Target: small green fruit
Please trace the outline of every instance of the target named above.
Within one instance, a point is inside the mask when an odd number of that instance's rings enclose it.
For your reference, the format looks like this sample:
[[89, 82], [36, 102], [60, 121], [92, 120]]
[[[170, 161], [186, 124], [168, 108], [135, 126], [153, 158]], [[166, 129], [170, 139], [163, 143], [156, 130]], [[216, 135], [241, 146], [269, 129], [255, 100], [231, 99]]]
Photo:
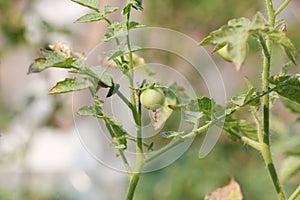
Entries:
[[232, 62], [232, 60], [228, 52], [228, 48], [227, 50], [228, 45], [225, 45], [225, 46], [218, 50], [218, 52], [223, 59], [229, 62]]
[[144, 108], [145, 107], [146, 109], [155, 110], [157, 109], [164, 104], [165, 98], [164, 94], [161, 89], [155, 88], [151, 89], [147, 89], [143, 91], [142, 92], [140, 96], [140, 101]]

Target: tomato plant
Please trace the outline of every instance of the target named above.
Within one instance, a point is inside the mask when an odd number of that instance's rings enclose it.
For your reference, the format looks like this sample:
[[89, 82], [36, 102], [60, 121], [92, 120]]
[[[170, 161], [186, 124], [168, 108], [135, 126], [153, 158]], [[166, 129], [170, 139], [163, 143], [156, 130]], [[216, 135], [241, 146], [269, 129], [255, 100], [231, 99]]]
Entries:
[[[68, 46], [58, 43], [41, 50], [42, 57], [36, 59], [29, 69], [29, 73], [35, 73], [43, 71], [48, 68], [62, 68], [68, 70], [72, 74], [76, 76], [60, 81], [50, 90], [49, 94], [58, 94], [88, 89], [93, 99], [93, 104], [80, 107], [77, 113], [83, 116], [92, 116], [102, 121], [111, 137], [111, 144], [116, 155], [120, 157], [128, 174], [129, 186], [126, 200], [132, 200], [141, 175], [146, 164], [154, 160], [180, 144], [197, 136], [205, 134], [211, 127], [216, 126], [224, 130], [232, 138], [253, 148], [261, 154], [274, 186], [279, 200], [295, 200], [300, 193], [300, 186], [287, 198], [273, 161], [270, 138], [270, 114], [271, 94], [275, 93], [280, 96], [280, 100], [293, 102], [288, 105], [297, 108], [300, 102], [300, 74], [288, 74], [289, 66], [296, 65], [296, 49], [286, 34], [283, 20], [277, 20], [277, 16], [283, 11], [291, 0], [286, 0], [275, 10], [272, 0], [265, 0], [268, 13], [267, 18], [259, 12], [252, 19], [244, 18], [233, 19], [201, 41], [199, 45], [207, 45], [211, 44], [215, 46], [213, 52], [219, 52], [225, 60], [232, 62], [236, 70], [240, 70], [246, 58], [248, 49], [248, 42], [250, 38], [254, 38], [262, 50], [263, 62], [259, 69], [262, 73], [260, 89], [255, 88], [249, 79], [247, 80], [248, 90], [243, 94], [232, 97], [226, 106], [218, 105], [214, 99], [204, 96], [197, 98], [188, 97], [178, 85], [158, 82], [151, 85], [148, 80], [135, 84], [135, 72], [137, 60], [142, 61], [133, 54], [142, 48], [132, 46], [131, 34], [132, 30], [145, 26], [131, 19], [131, 15], [134, 10], [143, 12], [143, 5], [141, 0], [128, 0], [126, 4], [120, 11], [125, 21], [111, 21], [110, 14], [117, 12], [119, 8], [105, 5], [103, 12], [99, 10], [99, 0], [71, 0], [92, 10], [75, 21], [81, 23], [102, 21], [108, 25], [108, 30], [103, 37], [104, 43], [113, 41], [116, 45], [116, 49], [106, 52], [107, 59], [127, 80], [127, 87], [130, 93], [128, 97], [120, 90], [120, 86], [112, 74], [108, 72], [107, 67], [85, 65], [86, 58], [83, 54], [72, 52]], [[167, 130], [161, 133], [162, 138], [167, 140], [166, 144], [157, 151], [153, 152], [152, 144], [143, 139], [143, 111], [142, 106], [152, 112], [156, 129], [169, 119], [173, 112], [179, 111], [188, 115], [187, 120], [194, 125], [192, 130]], [[135, 134], [131, 136], [116, 117], [108, 115], [103, 108], [103, 103], [113, 95], [118, 97], [128, 108], [135, 124]], [[287, 57], [288, 61], [280, 74], [271, 74], [273, 48], [280, 45]], [[126, 153], [129, 142], [133, 142], [136, 148], [135, 166], [130, 165]], [[253, 122], [238, 118], [238, 112], [245, 108], [249, 109]], [[221, 198], [242, 199], [239, 188], [232, 179], [229, 185], [234, 185], [234, 191], [238, 193], [237, 198], [226, 196]], [[101, 99], [99, 93], [106, 93], [106, 99]], [[219, 196], [217, 192], [211, 196]], [[299, 109], [293, 110], [299, 114]], [[207, 199], [214, 198], [208, 195]], [[229, 189], [225, 186], [224, 191]]]

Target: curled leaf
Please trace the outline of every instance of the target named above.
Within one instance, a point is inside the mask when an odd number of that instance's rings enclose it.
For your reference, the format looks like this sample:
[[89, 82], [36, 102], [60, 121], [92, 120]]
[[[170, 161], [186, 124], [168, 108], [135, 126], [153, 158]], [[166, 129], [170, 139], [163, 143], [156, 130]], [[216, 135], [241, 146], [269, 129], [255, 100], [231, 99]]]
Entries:
[[58, 94], [70, 92], [77, 91], [89, 88], [89, 87], [93, 87], [93, 85], [91, 81], [85, 78], [66, 78], [66, 79], [57, 83], [49, 92], [49, 94]]
[[242, 200], [243, 198], [242, 191], [241, 193], [240, 185], [235, 181], [233, 177], [231, 177], [227, 184], [223, 187], [217, 189], [211, 193], [205, 196], [204, 200]]

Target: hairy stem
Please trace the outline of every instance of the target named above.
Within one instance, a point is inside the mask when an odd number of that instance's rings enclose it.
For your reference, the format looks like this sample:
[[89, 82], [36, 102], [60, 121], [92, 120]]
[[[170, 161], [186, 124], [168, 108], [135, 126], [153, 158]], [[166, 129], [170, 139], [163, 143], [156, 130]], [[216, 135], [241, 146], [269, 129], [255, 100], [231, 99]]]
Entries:
[[[270, 108], [269, 101], [269, 94], [266, 94], [263, 98], [263, 133], [262, 131], [263, 136], [258, 137], [262, 139], [261, 144], [261, 152], [266, 166], [272, 179], [274, 185], [276, 190], [277, 194], [279, 200], [285, 200], [286, 198], [281, 184], [278, 177], [277, 172], [272, 159], [271, 153], [270, 140], [269, 141], [270, 135], [270, 123], [269, 125], [270, 119], [269, 112]], [[262, 86], [262, 91], [269, 91], [269, 81], [271, 62], [271, 42], [267, 37], [266, 43], [262, 42], [266, 40], [260, 38], [263, 50], [264, 59], [263, 63]], [[272, 0], [266, 0], [267, 7], [269, 20], [269, 24], [274, 27], [275, 21], [275, 17]]]
[[135, 119], [137, 135], [136, 138], [136, 163], [135, 170], [134, 170], [132, 178], [131, 177], [127, 196], [127, 200], [131, 200], [133, 199], [136, 188], [139, 181], [144, 162], [143, 147], [142, 134], [142, 130], [141, 126], [142, 124], [141, 120], [142, 112], [141, 105], [139, 101], [136, 97], [137, 96], [136, 91], [132, 88], [134, 88], [134, 69], [132, 52], [130, 40], [129, 30], [130, 16], [131, 10], [129, 10], [127, 16], [127, 30], [128, 32], [126, 38], [126, 44], [128, 48], [129, 54], [129, 75], [128, 73], [129, 84], [131, 99], [132, 111], [134, 119]]
[[272, 0], [265, 0], [266, 2], [267, 9], [268, 13], [269, 24], [272, 26], [276, 25], [275, 24], [275, 12], [273, 7], [273, 3]]

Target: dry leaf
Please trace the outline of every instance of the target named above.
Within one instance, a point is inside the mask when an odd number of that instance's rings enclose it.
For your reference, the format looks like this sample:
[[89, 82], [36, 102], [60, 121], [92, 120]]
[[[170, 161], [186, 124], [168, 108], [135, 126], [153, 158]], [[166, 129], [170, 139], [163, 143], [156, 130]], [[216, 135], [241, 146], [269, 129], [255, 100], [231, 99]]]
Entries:
[[216, 190], [209, 194], [205, 196], [204, 200], [243, 200], [243, 196], [241, 192], [241, 190], [239, 184], [235, 181], [233, 177], [231, 177], [227, 184], [224, 187], [216, 189]]

